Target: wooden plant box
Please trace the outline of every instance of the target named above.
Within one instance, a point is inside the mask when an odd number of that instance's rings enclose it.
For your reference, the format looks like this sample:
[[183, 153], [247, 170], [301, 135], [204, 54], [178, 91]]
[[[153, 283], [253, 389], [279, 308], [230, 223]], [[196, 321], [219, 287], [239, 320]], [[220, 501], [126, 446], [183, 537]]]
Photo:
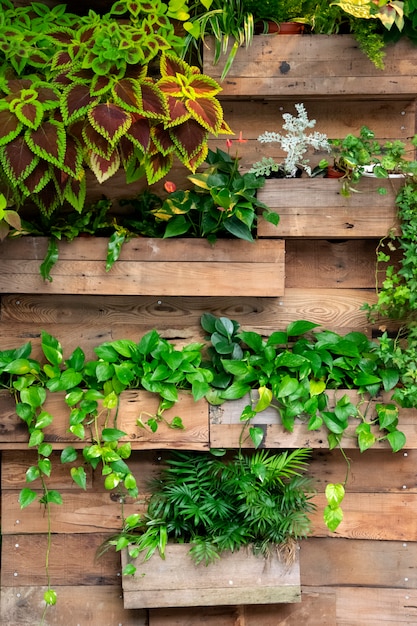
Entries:
[[[190, 393], [183, 392], [179, 393], [179, 400], [174, 407], [163, 413], [168, 421], [177, 415], [182, 418], [184, 429], [173, 429], [161, 422], [155, 434], [136, 425], [139, 417], [145, 422], [148, 417], [156, 412], [159, 402], [157, 395], [143, 390], [128, 390], [121, 393], [118, 411], [117, 428], [127, 433], [120, 441], [130, 441], [133, 450], [169, 448], [193, 450], [205, 450], [209, 449], [208, 430], [208, 403], [204, 400], [195, 402]], [[69, 408], [65, 401], [63, 393], [48, 394], [44, 407], [54, 418], [53, 423], [44, 429], [45, 441], [52, 444], [54, 449], [59, 450], [71, 445], [76, 448], [85, 448], [86, 442], [69, 433]], [[29, 437], [26, 425], [16, 414], [14, 400], [8, 392], [2, 391], [0, 395], [0, 413], [1, 417], [0, 440], [0, 450], [12, 449], [17, 450], [27, 450]], [[112, 423], [115, 413], [114, 409], [108, 423]], [[86, 439], [89, 440], [89, 433], [86, 427]]]
[[206, 240], [192, 239], [161, 239], [137, 238], [124, 244], [120, 257], [109, 272], [104, 271], [108, 240], [104, 238], [79, 238], [69, 242], [59, 242], [59, 259], [51, 272], [52, 282], [44, 281], [39, 274], [39, 267], [45, 256], [47, 248], [47, 238], [28, 237], [17, 240], [6, 240], [0, 244], [0, 293], [85, 294], [102, 295], [187, 296], [230, 296], [275, 297], [283, 295], [285, 275], [284, 266], [285, 243], [281, 240], [248, 242], [241, 240], [219, 240], [212, 246]]
[[[250, 423], [263, 429], [265, 434], [262, 447], [269, 448], [299, 448], [328, 449], [327, 428], [311, 431], [307, 429], [306, 421], [296, 420], [293, 432], [286, 431], [280, 421], [279, 413], [271, 406], [257, 415]], [[249, 395], [238, 400], [225, 402], [221, 405], [210, 407], [210, 448], [239, 448], [243, 424], [240, 420], [241, 412], [250, 402]], [[405, 434], [407, 441], [404, 449], [417, 449], [417, 409], [400, 409], [398, 429]], [[347, 450], [358, 449], [357, 438], [354, 431], [360, 422], [355, 418], [351, 418], [349, 427], [341, 441], [341, 446]], [[329, 391], [329, 409], [330, 411], [340, 397], [348, 395], [352, 403], [356, 404], [360, 398], [355, 390], [340, 389], [333, 392]], [[367, 411], [367, 419], [375, 418], [375, 404], [379, 402], [389, 402], [392, 394], [386, 393], [373, 399]], [[254, 448], [253, 444], [246, 429], [246, 433], [241, 444], [242, 448]], [[389, 450], [390, 446], [387, 441], [375, 442], [372, 449]], [[367, 403], [363, 403], [361, 410], [365, 410]], [[256, 401], [256, 392], [252, 396]], [[375, 434], [379, 433], [378, 429]]]
[[[265, 185], [258, 193], [258, 198], [281, 216], [278, 227], [274, 227], [264, 220], [260, 220], [258, 231], [260, 237], [275, 237], [342, 238], [383, 238], [391, 231], [398, 232], [399, 226], [395, 201], [401, 182], [397, 179], [362, 178], [356, 189], [348, 198], [340, 194], [341, 184], [340, 179], [302, 178], [292, 179], [271, 179], [266, 181]], [[378, 188], [385, 188], [386, 194], [382, 195], [378, 192]]]
[[[248, 48], [239, 48], [231, 69], [222, 84], [221, 97], [230, 96], [249, 96], [266, 97], [271, 96], [313, 98], [321, 96], [360, 97], [377, 94], [381, 97], [399, 98], [406, 96], [415, 97], [415, 68], [417, 61], [417, 46], [404, 39], [386, 48], [385, 69], [380, 70], [361, 52], [355, 39], [350, 35], [294, 35], [290, 36], [268, 35], [256, 35]], [[216, 79], [220, 79], [226, 55], [223, 55], [219, 64], [213, 65], [214, 53], [214, 39], [207, 37], [204, 49], [204, 72]]]
[[122, 567], [131, 561], [137, 568], [135, 575], [122, 577], [124, 603], [125, 609], [168, 607], [237, 605], [285, 603], [301, 602], [300, 587], [300, 573], [298, 549], [294, 561], [291, 565], [285, 565], [278, 557], [276, 553], [272, 553], [268, 559], [256, 556], [247, 548], [234, 553], [224, 553], [219, 560], [208, 566], [194, 564], [188, 553], [190, 546], [186, 544], [167, 545], [165, 561], [158, 554], [154, 554], [149, 561], [143, 562], [141, 558], [132, 561], [125, 550], [122, 554]]

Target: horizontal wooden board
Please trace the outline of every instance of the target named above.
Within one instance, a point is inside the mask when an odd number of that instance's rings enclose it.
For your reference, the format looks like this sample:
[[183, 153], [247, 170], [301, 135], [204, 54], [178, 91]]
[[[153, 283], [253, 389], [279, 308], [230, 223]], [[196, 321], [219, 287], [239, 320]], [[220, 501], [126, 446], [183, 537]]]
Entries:
[[[218, 256], [205, 239], [201, 242], [204, 252], [202, 262], [198, 258], [198, 245], [190, 248], [195, 252], [192, 260], [184, 260], [182, 253], [185, 247], [179, 240], [150, 240], [140, 239], [140, 245], [131, 241], [126, 244], [128, 256], [142, 249], [142, 259], [134, 260], [119, 259], [107, 274], [105, 270], [105, 249], [108, 242], [95, 238], [81, 238], [73, 249], [72, 242], [60, 242], [59, 249], [65, 251], [52, 270], [52, 282], [44, 281], [39, 274], [39, 259], [43, 259], [44, 242], [38, 243], [35, 237], [16, 241], [9, 240], [0, 246], [0, 293], [19, 293], [80, 294], [115, 295], [119, 294], [167, 296], [226, 296], [233, 292], [235, 296], [261, 296], [274, 297], [282, 295], [284, 288], [284, 263], [285, 245], [283, 241], [268, 242], [265, 249], [260, 241], [249, 243], [236, 240], [238, 253], [242, 260], [233, 261], [232, 246], [223, 245], [224, 259], [219, 248]], [[251, 259], [251, 249], [260, 251]], [[158, 254], [161, 247], [166, 254]], [[10, 252], [16, 242], [16, 251]], [[265, 276], [269, 277], [268, 281], [263, 280]], [[28, 250], [24, 252], [26, 242]]]
[[[265, 433], [262, 445], [267, 448], [328, 448], [327, 429], [323, 428], [318, 430], [309, 431], [306, 424], [296, 420], [293, 432], [286, 431], [281, 424], [278, 411], [271, 406], [257, 415], [251, 420], [251, 424], [261, 427]], [[237, 448], [242, 438], [242, 424], [240, 417], [244, 408], [251, 403], [249, 395], [238, 400], [230, 401], [218, 406], [210, 406], [210, 446], [216, 448]], [[407, 438], [406, 449], [417, 449], [417, 409], [400, 409], [398, 429], [403, 431]], [[359, 421], [352, 417], [348, 428], [340, 443], [344, 449], [357, 448], [357, 439], [354, 434]], [[333, 407], [336, 400], [344, 395], [348, 396], [354, 404], [358, 402], [358, 397], [355, 391], [347, 390], [338, 390], [333, 392], [329, 390], [329, 410]], [[367, 413], [367, 419], [376, 414], [374, 407], [376, 402], [384, 401], [389, 402], [392, 394], [388, 393], [360, 406], [360, 410]], [[246, 433], [241, 443], [242, 447], [253, 448], [253, 442]], [[391, 449], [387, 441], [379, 441], [373, 446], [377, 449]], [[256, 404], [256, 392], [252, 396]]]
[[[162, 421], [156, 432], [152, 433], [149, 428], [142, 428], [137, 425], [137, 421], [141, 416], [144, 422], [150, 416], [156, 413], [159, 403], [158, 396], [145, 391], [128, 390], [121, 394], [118, 410], [117, 427], [128, 434], [119, 441], [130, 441], [133, 449], [141, 449], [167, 447], [191, 449], [207, 449], [209, 445], [208, 434], [208, 404], [203, 400], [195, 402], [190, 393], [181, 393], [178, 401], [173, 408], [166, 411], [164, 415], [167, 421], [178, 415], [183, 419], [184, 429], [173, 429]], [[69, 422], [69, 408], [64, 401], [64, 394], [49, 394], [43, 408], [55, 417], [53, 423], [44, 430], [46, 442], [50, 442], [56, 449], [61, 449], [70, 444], [76, 448], [83, 448], [86, 443], [68, 432]], [[0, 402], [2, 417], [2, 427], [0, 433], [0, 448], [9, 448], [20, 449], [27, 446], [28, 435], [25, 423], [15, 414], [15, 404], [13, 398], [6, 393], [0, 393]], [[110, 412], [108, 423], [112, 422], [116, 415], [115, 410]], [[102, 419], [107, 419], [104, 413]]]
[[187, 554], [190, 548], [188, 544], [167, 545], [164, 560], [156, 552], [149, 561], [143, 562], [142, 558], [131, 560], [126, 551], [122, 551], [122, 567], [132, 562], [137, 568], [134, 576], [122, 577], [124, 604], [125, 608], [139, 608], [185, 606], [215, 606], [237, 604], [253, 604], [288, 603], [300, 601], [300, 570], [297, 550], [293, 564], [286, 564], [280, 560], [277, 554], [271, 553], [267, 559], [253, 555], [250, 550], [243, 549], [234, 553], [228, 552], [222, 554], [221, 558], [208, 566], [196, 565]]
[[[302, 178], [296, 179], [284, 179], [268, 180], [258, 194], [259, 199], [280, 214], [280, 221], [278, 227], [271, 228], [270, 224], [264, 220], [260, 221], [258, 232], [260, 237], [319, 237], [324, 239], [331, 238], [373, 238], [378, 239], [398, 230], [397, 211], [395, 204], [395, 190], [390, 183], [394, 179], [383, 180], [363, 177], [358, 188], [359, 193], [353, 193], [347, 198], [341, 195], [341, 183], [339, 179], [309, 178]], [[381, 195], [376, 191], [380, 186], [387, 190], [386, 195]]]
[[[254, 37], [253, 43], [247, 48], [240, 48], [230, 71], [222, 84], [222, 97], [251, 95], [259, 97], [284, 96], [301, 96], [305, 99], [309, 97], [329, 96], [345, 98], [349, 96], [371, 97], [375, 100], [375, 95], [393, 98], [415, 93], [414, 68], [417, 55], [417, 50], [411, 43], [403, 38], [394, 45], [387, 47], [384, 71], [376, 69], [372, 62], [359, 49], [358, 44], [351, 35], [294, 35], [290, 37], [271, 35], [259, 35]], [[217, 65], [213, 65], [214, 53], [214, 38], [207, 38], [204, 50], [204, 72], [215, 78], [220, 78], [226, 56]]]
[[[99, 626], [148, 626], [147, 612], [143, 610], [129, 610], [124, 608], [120, 583], [112, 586], [108, 585], [84, 586], [76, 585], [54, 587], [57, 593], [57, 605], [48, 608], [45, 621], [45, 626]], [[42, 597], [47, 587], [37, 586], [32, 586], [7, 588], [3, 587], [1, 591], [1, 598], [2, 624], [10, 626], [32, 626], [39, 623], [44, 605]]]

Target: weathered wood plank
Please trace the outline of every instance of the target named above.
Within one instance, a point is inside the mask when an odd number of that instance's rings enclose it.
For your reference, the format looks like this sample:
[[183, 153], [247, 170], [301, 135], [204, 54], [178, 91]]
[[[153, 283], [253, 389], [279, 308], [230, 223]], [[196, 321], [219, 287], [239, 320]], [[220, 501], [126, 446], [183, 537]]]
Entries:
[[[305, 99], [309, 97], [329, 96], [338, 97], [357, 96], [364, 97], [378, 93], [378, 99], [389, 96], [393, 98], [415, 93], [414, 68], [417, 52], [415, 47], [404, 39], [387, 48], [384, 71], [378, 70], [359, 49], [356, 41], [349, 35], [328, 36], [324, 35], [298, 35], [290, 37], [281, 37], [274, 35], [255, 36], [251, 47], [239, 49], [230, 72], [222, 84], [223, 89], [222, 96], [255, 96], [259, 97], [284, 96], [294, 97], [301, 96]], [[219, 78], [223, 68], [222, 63], [213, 66], [214, 50], [213, 39], [207, 38], [207, 45], [204, 49], [204, 72], [215, 78]]]
[[300, 573], [297, 550], [293, 564], [285, 564], [276, 554], [271, 553], [267, 559], [253, 555], [250, 550], [223, 553], [221, 558], [207, 567], [195, 564], [188, 555], [190, 546], [186, 544], [167, 545], [165, 560], [155, 553], [149, 561], [143, 562], [142, 558], [132, 560], [128, 558], [126, 550], [122, 552], [122, 567], [132, 562], [137, 568], [135, 575], [122, 578], [124, 601], [125, 608], [138, 608], [188, 606], [215, 606], [237, 604], [259, 604], [300, 602]]
[[[323, 428], [318, 430], [309, 431], [305, 422], [296, 420], [292, 434], [285, 430], [281, 424], [278, 411], [271, 406], [257, 415], [251, 420], [251, 424], [261, 427], [265, 433], [263, 444], [265, 448], [296, 448], [300, 447], [323, 448], [328, 448], [327, 429]], [[216, 448], [238, 448], [242, 435], [243, 423], [239, 420], [244, 407], [251, 403], [248, 395], [238, 400], [230, 401], [218, 406], [210, 406], [210, 446]], [[405, 433], [407, 440], [406, 449], [417, 449], [417, 436], [416, 409], [400, 409], [398, 428]], [[352, 417], [349, 426], [341, 441], [341, 446], [345, 449], [357, 448], [357, 439], [355, 431], [358, 421]], [[334, 402], [343, 395], [348, 395], [353, 403], [357, 402], [357, 393], [347, 390], [338, 390], [329, 394], [329, 410], [334, 406]], [[391, 394], [384, 394], [361, 407], [363, 412], [367, 406], [367, 416], [376, 415], [374, 406], [377, 401], [390, 401]], [[253, 442], [246, 434], [241, 442], [242, 447], [253, 448]], [[389, 443], [385, 441], [377, 441], [374, 449], [390, 449]], [[257, 393], [253, 392], [254, 399]]]
[[[352, 493], [348, 483], [347, 492], [342, 505], [344, 516], [343, 520], [335, 532], [331, 533], [325, 525], [323, 519], [323, 510], [327, 503], [324, 494], [320, 494], [313, 499], [318, 508], [315, 513], [311, 515], [312, 523], [312, 536], [317, 537], [341, 537], [349, 539], [354, 539], [388, 541], [414, 541], [417, 535], [417, 494], [408, 494], [405, 489], [403, 494], [386, 494], [373, 493], [371, 485], [368, 493]], [[342, 480], [342, 475], [338, 478]]]
[[[353, 193], [347, 198], [341, 195], [341, 179], [305, 178], [298, 179], [282, 179], [268, 180], [258, 194], [260, 200], [279, 213], [280, 219], [278, 227], [273, 227], [267, 222], [261, 219], [258, 230], [259, 237], [291, 237], [350, 238], [373, 238], [378, 239], [385, 236], [391, 231], [395, 232], [398, 228], [397, 213], [395, 205], [395, 190], [399, 188], [398, 179], [381, 180], [370, 178], [363, 178], [358, 187], [359, 193]], [[387, 190], [386, 195], [381, 195], [376, 191], [380, 186]], [[392, 180], [397, 184], [391, 185]]]
[[[109, 272], [105, 271], [105, 248], [108, 241], [97, 238], [80, 238], [72, 248], [73, 242], [59, 242], [59, 248], [64, 252], [52, 270], [53, 282], [44, 281], [39, 274], [39, 259], [43, 259], [45, 241], [38, 243], [35, 238], [25, 238], [16, 242], [9, 240], [0, 245], [0, 293], [28, 293], [116, 295], [120, 293], [128, 295], [180, 296], [227, 296], [233, 292], [235, 296], [258, 296], [275, 297], [283, 294], [285, 273], [284, 268], [285, 243], [281, 240], [269, 242], [264, 249], [261, 240], [250, 244], [237, 239], [230, 247], [223, 243], [217, 251], [205, 240], [193, 240], [185, 260], [183, 255], [188, 246], [178, 241], [139, 239], [127, 243], [125, 254], [129, 259], [137, 253], [138, 260], [125, 260], [121, 258], [115, 263]], [[204, 257], [199, 261], [199, 243], [202, 248]], [[238, 260], [233, 262], [233, 249], [237, 250]], [[251, 259], [251, 250], [258, 251]], [[269, 276], [271, 280], [265, 281], [264, 276]]]
[[[123, 607], [122, 592], [119, 580], [119, 585], [98, 585], [93, 587], [77, 585], [69, 586], [60, 586], [56, 588], [58, 600], [56, 605], [48, 608], [45, 621], [45, 626], [68, 626], [73, 624], [83, 626], [148, 626], [147, 614], [146, 610], [128, 610]], [[32, 626], [40, 622], [44, 604], [43, 597], [46, 587], [32, 585], [24, 587], [3, 587], [1, 592], [2, 624], [10, 626]]]
[[[173, 429], [162, 421], [154, 434], [148, 429], [138, 427], [137, 420], [142, 416], [145, 422], [148, 415], [154, 415], [158, 409], [159, 401], [156, 395], [144, 391], [128, 390], [120, 395], [119, 414], [116, 426], [128, 434], [119, 441], [131, 441], [132, 449], [141, 449], [167, 447], [191, 449], [207, 449], [209, 445], [208, 434], [208, 406], [205, 400], [195, 401], [189, 393], [181, 393], [178, 401], [173, 408], [166, 411], [164, 415], [168, 421], [178, 415], [183, 419], [184, 429]], [[49, 442], [57, 449], [62, 449], [70, 443], [75, 448], [85, 447], [85, 442], [78, 439], [68, 432], [69, 418], [69, 408], [65, 402], [63, 394], [49, 394], [44, 409], [54, 416], [53, 424], [44, 429], [45, 442]], [[28, 435], [25, 423], [16, 415], [14, 400], [9, 394], [0, 393], [0, 401], [2, 420], [0, 435], [0, 448], [12, 447], [16, 449], [27, 446]], [[109, 421], [117, 414], [112, 410]], [[107, 419], [104, 414], [102, 420]]]
[[312, 538], [301, 542], [300, 548], [301, 585], [313, 588], [329, 586], [334, 587], [384, 587], [402, 590], [406, 596], [409, 590], [417, 590], [417, 574], [415, 566], [417, 555], [417, 542], [363, 540], [359, 539]]
[[341, 587], [337, 589], [336, 602], [336, 622], [338, 626], [357, 626], [361, 625], [372, 626], [379, 626], [385, 622], [396, 626], [407, 625], [412, 626], [417, 623], [417, 589], [409, 589], [405, 590], [384, 588]]
[[327, 589], [319, 592], [315, 590], [309, 591], [302, 589], [302, 599], [301, 603], [228, 607], [206, 608], [203, 614], [199, 608], [165, 609], [150, 609], [149, 614], [149, 626], [216, 626], [278, 626], [278, 624], [288, 626], [300, 626], [303, 622], [311, 626], [336, 626], [336, 590]]

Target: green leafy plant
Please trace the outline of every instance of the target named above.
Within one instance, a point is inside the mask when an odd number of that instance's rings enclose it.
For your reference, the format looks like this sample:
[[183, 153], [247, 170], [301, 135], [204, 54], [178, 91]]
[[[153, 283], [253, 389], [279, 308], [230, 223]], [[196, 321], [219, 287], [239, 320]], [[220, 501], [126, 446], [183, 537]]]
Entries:
[[174, 191], [154, 213], [155, 217], [166, 224], [164, 237], [171, 237], [185, 234], [200, 237], [206, 237], [210, 242], [214, 242], [218, 236], [230, 235], [253, 242], [253, 233], [257, 218], [257, 209], [263, 209], [263, 218], [277, 226], [279, 219], [278, 214], [268, 209], [256, 196], [257, 190], [263, 186], [265, 180], [249, 173], [239, 173], [238, 158], [233, 158], [218, 148], [215, 152], [209, 151], [207, 158], [208, 167], [202, 172], [187, 177], [194, 185], [194, 190]]
[[[264, 450], [249, 456], [240, 452], [230, 459], [223, 460], [206, 453], [177, 452], [172, 454], [161, 474], [151, 485], [151, 493], [146, 514], [129, 516], [125, 521], [123, 532], [109, 542], [119, 550], [127, 548], [131, 557], [136, 558], [144, 551], [144, 559], [149, 559], [157, 549], [164, 559], [166, 543], [170, 542], [191, 543], [190, 555], [196, 563], [210, 564], [221, 556], [224, 551], [235, 551], [250, 544], [256, 553], [266, 555], [274, 548], [281, 548], [298, 539], [307, 536], [310, 531], [309, 513], [315, 508], [311, 501], [313, 492], [311, 480], [303, 475], [306, 469], [309, 450], [299, 449], [290, 453], [272, 454]], [[124, 574], [134, 574], [135, 567], [131, 562], [124, 570]]]
[[[18, 205], [28, 198], [45, 214], [50, 214], [65, 202], [80, 212], [85, 203], [87, 167], [101, 183], [123, 168], [128, 183], [146, 175], [149, 185], [164, 176], [172, 167], [175, 157], [192, 172], [206, 159], [208, 136], [231, 132], [224, 120], [222, 108], [216, 96], [221, 89], [216, 82], [179, 58], [184, 41], [175, 33], [167, 5], [161, 2], [146, 3], [121, 0], [114, 3], [109, 13], [100, 16], [91, 11], [84, 17], [75, 16], [57, 8], [52, 10], [38, 3], [28, 7], [14, 9], [7, 0], [2, 0], [5, 7], [0, 25], [0, 52], [2, 63], [0, 78], [0, 158], [4, 180]], [[155, 62], [158, 76], [152, 77], [150, 67]]]

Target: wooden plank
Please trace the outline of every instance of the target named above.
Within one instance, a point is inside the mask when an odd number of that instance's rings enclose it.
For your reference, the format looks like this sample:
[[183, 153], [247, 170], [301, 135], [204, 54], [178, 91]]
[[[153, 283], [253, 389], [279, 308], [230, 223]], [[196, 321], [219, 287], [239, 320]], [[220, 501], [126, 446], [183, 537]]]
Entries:
[[[384, 588], [339, 587], [337, 591], [336, 602], [336, 622], [338, 626], [358, 626], [357, 616], [360, 616], [361, 623], [367, 626], [378, 626], [385, 623], [397, 626], [405, 625], [414, 626], [417, 622], [417, 589], [409, 589], [405, 590]], [[353, 606], [355, 615], [351, 614]]]
[[302, 601], [299, 603], [271, 605], [260, 605], [212, 608], [207, 606], [203, 614], [199, 608], [166, 609], [149, 609], [149, 626], [209, 626], [278, 626], [278, 624], [288, 626], [300, 626], [303, 622], [311, 626], [334, 626], [336, 622], [336, 590], [329, 589], [319, 593], [315, 590], [309, 591], [302, 589]]
[[[328, 448], [327, 429], [323, 428], [318, 430], [309, 431], [305, 422], [296, 419], [293, 432], [286, 431], [281, 424], [279, 414], [274, 408], [270, 407], [260, 413], [251, 420], [251, 424], [261, 427], [265, 433], [263, 446], [267, 448]], [[230, 401], [218, 406], [210, 406], [209, 416], [210, 422], [210, 446], [214, 448], [238, 448], [240, 441], [243, 448], [253, 448], [253, 442], [246, 434], [241, 442], [243, 426], [240, 417], [245, 406], [251, 403], [248, 395], [238, 400]], [[417, 438], [416, 409], [400, 409], [398, 428], [407, 436], [406, 449], [417, 449]], [[351, 418], [348, 428], [341, 441], [341, 446], [345, 449], [357, 448], [357, 438], [354, 433], [358, 422], [355, 418]], [[335, 400], [344, 395], [348, 395], [353, 403], [357, 402], [358, 397], [355, 391], [343, 390], [329, 392], [329, 411], [334, 405]], [[368, 405], [367, 415], [370, 419], [375, 414], [374, 403], [381, 401], [390, 401], [391, 393], [380, 395], [368, 404], [364, 403], [362, 410]], [[390, 449], [389, 443], [385, 441], [379, 441], [374, 444], [375, 449]], [[256, 392], [252, 392], [252, 396], [256, 403]]]
[[[62, 505], [51, 506], [51, 522], [52, 532], [61, 534], [102, 533], [107, 532], [111, 534], [121, 529], [123, 516], [139, 512], [145, 513], [144, 500], [147, 494], [140, 493], [138, 502], [129, 497], [121, 508], [120, 497], [116, 490], [104, 493], [84, 492], [80, 489], [76, 492], [60, 489], [63, 501]], [[2, 494], [2, 536], [19, 533], [32, 535], [45, 533], [47, 528], [46, 514], [43, 507], [36, 504], [21, 510], [18, 501], [19, 491], [7, 491]], [[72, 479], [68, 475], [68, 486]], [[38, 496], [42, 495], [38, 485]], [[31, 486], [36, 492], [36, 484]], [[26, 485], [22, 482], [21, 489]]]
[[[127, 295], [182, 296], [228, 296], [232, 291], [235, 296], [257, 296], [274, 297], [282, 295], [284, 288], [284, 263], [285, 245], [283, 241], [269, 242], [264, 250], [261, 242], [248, 243], [237, 240], [230, 247], [223, 242], [217, 251], [204, 240], [194, 240], [195, 244], [189, 247], [194, 253], [192, 260], [184, 260], [184, 243], [177, 240], [137, 240], [126, 243], [125, 256], [133, 255], [138, 251], [139, 260], [125, 260], [121, 257], [108, 272], [105, 271], [105, 254], [106, 240], [80, 238], [72, 248], [74, 242], [60, 242], [59, 247], [62, 254], [52, 271], [53, 282], [44, 281], [39, 274], [39, 260], [44, 258], [45, 241], [38, 242], [36, 237], [16, 241], [8, 240], [1, 245], [0, 272], [0, 293], [28, 293], [116, 295], [120, 293]], [[237, 249], [238, 261], [233, 261], [233, 249]], [[203, 251], [203, 260], [199, 260], [200, 243]], [[251, 258], [251, 249], [257, 252]], [[269, 276], [271, 280], [265, 281], [264, 276]], [[19, 244], [13, 249], [13, 243]], [[28, 248], [25, 253], [25, 242]]]
[[[156, 413], [159, 403], [157, 395], [144, 391], [130, 390], [121, 393], [117, 426], [128, 434], [119, 441], [130, 441], [133, 449], [142, 449], [170, 447], [200, 450], [208, 448], [208, 406], [205, 400], [195, 401], [189, 393], [181, 393], [178, 401], [173, 408], [166, 411], [164, 415], [168, 421], [178, 415], [183, 419], [184, 429], [173, 429], [163, 422], [159, 425], [157, 432], [153, 433], [148, 429], [140, 428], [137, 424], [138, 417], [147, 420], [147, 414], [152, 415]], [[83, 448], [86, 444], [68, 432], [69, 409], [64, 400], [64, 394], [49, 394], [44, 406], [45, 410], [54, 416], [53, 424], [44, 429], [45, 442], [49, 442], [57, 449], [62, 449], [70, 443], [74, 448]], [[6, 449], [10, 447], [17, 449], [27, 448], [28, 434], [25, 425], [15, 412], [14, 399], [6, 393], [0, 393], [0, 402], [2, 418], [2, 427], [0, 435], [0, 448]], [[115, 415], [115, 411], [111, 411], [109, 422]], [[104, 414], [102, 420], [107, 419]]]
[[124, 601], [125, 608], [140, 608], [186, 606], [214, 606], [237, 604], [265, 604], [283, 602], [300, 602], [300, 574], [297, 549], [294, 562], [290, 565], [281, 561], [276, 553], [271, 553], [267, 559], [255, 555], [249, 550], [223, 553], [220, 559], [208, 566], [196, 565], [187, 554], [190, 548], [188, 544], [167, 545], [165, 560], [161, 559], [159, 554], [154, 554], [150, 560], [145, 562], [140, 558], [132, 560], [128, 558], [126, 550], [122, 552], [122, 566], [125, 567], [128, 562], [132, 562], [137, 568], [135, 575], [122, 578]]
[[376, 260], [376, 250], [377, 242], [373, 240], [362, 240], [348, 239], [344, 240], [300, 239], [288, 239], [286, 243], [286, 276], [285, 285], [286, 289], [290, 288], [321, 289], [339, 288], [346, 289], [375, 289]]
[[[403, 494], [385, 494], [373, 493], [370, 485], [370, 493], [351, 493], [348, 482], [347, 491], [342, 506], [344, 514], [343, 520], [335, 532], [330, 532], [323, 522], [323, 510], [327, 503], [324, 494], [320, 494], [313, 499], [318, 508], [315, 513], [311, 515], [312, 525], [312, 536], [317, 537], [341, 537], [349, 539], [354, 539], [388, 541], [414, 541], [417, 535], [417, 524], [416, 520], [417, 508], [417, 495], [404, 492]], [[344, 479], [341, 474], [340, 480]]]
[[[256, 35], [250, 48], [239, 48], [230, 72], [222, 84], [222, 97], [246, 95], [261, 97], [271, 96], [310, 97], [329, 96], [346, 98], [347, 96], [374, 97], [377, 93], [379, 99], [389, 96], [392, 98], [415, 94], [414, 69], [417, 52], [414, 46], [404, 38], [386, 49], [385, 71], [378, 70], [359, 49], [356, 41], [349, 35], [297, 35], [289, 37], [281, 37], [274, 35]], [[205, 49], [203, 71], [218, 80], [223, 68], [223, 63], [213, 65], [214, 51], [214, 40], [207, 37]]]
[[[58, 598], [57, 604], [47, 609], [45, 625], [50, 626], [76, 625], [89, 626], [144, 626], [148, 625], [147, 614], [146, 610], [128, 610], [123, 607], [122, 592], [119, 580], [119, 585], [107, 585], [85, 586], [77, 585], [56, 587]], [[12, 626], [32, 626], [40, 621], [43, 608], [43, 594], [47, 587], [32, 586], [7, 588], [3, 587], [1, 591], [1, 610], [2, 624]]]
[[[301, 178], [299, 179], [282, 179], [268, 180], [258, 194], [260, 200], [279, 213], [280, 219], [278, 227], [273, 227], [265, 220], [260, 221], [258, 232], [260, 237], [286, 237], [355, 238], [373, 238], [378, 239], [385, 236], [391, 231], [395, 232], [398, 227], [397, 213], [394, 201], [396, 186], [391, 188], [392, 179], [382, 180], [370, 178], [363, 178], [358, 187], [359, 193], [353, 193], [347, 198], [340, 194], [341, 184], [340, 179]], [[386, 195], [381, 195], [376, 191], [380, 186], [387, 190]]]
[[300, 557], [301, 579], [302, 585], [313, 588], [326, 586], [337, 587], [384, 587], [403, 590], [404, 595], [417, 588], [417, 574], [415, 566], [417, 555], [417, 542], [387, 541], [336, 538], [312, 538], [300, 543]]

